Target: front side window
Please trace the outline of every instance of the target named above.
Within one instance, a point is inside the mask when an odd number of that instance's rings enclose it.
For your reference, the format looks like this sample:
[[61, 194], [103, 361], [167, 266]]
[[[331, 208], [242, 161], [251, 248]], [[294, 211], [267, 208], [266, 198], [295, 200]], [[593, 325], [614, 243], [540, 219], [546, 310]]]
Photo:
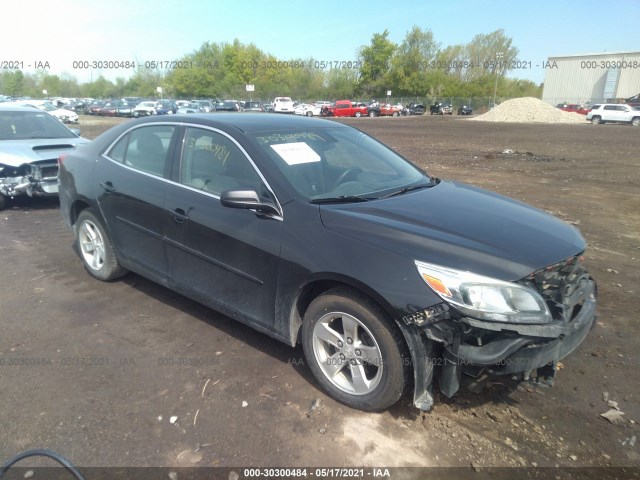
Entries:
[[112, 159], [139, 170], [159, 176], [164, 176], [166, 169], [166, 165], [172, 141], [176, 132], [176, 127], [168, 125], [153, 125], [135, 129], [130, 132], [119, 140], [116, 144], [111, 147], [107, 154]]
[[217, 195], [226, 190], [237, 189], [249, 189], [260, 193], [262, 189], [262, 181], [259, 175], [248, 159], [232, 140], [217, 132], [199, 128], [189, 127], [186, 131], [184, 140], [180, 170], [180, 183]]

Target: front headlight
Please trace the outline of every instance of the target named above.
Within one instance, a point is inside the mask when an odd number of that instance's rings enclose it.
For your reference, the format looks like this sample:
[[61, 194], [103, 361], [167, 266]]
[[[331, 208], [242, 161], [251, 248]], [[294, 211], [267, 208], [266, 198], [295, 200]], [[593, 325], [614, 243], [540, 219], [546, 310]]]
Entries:
[[483, 320], [512, 323], [538, 324], [551, 322], [553, 318], [545, 302], [539, 294], [533, 290], [521, 285], [436, 265], [415, 261], [419, 274], [428, 286], [445, 301], [453, 306], [466, 315]]

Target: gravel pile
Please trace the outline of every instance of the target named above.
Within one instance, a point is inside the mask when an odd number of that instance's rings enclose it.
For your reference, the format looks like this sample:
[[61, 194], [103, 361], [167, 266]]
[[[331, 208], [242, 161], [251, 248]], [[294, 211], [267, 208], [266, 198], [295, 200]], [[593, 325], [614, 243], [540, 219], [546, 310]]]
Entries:
[[485, 114], [469, 119], [479, 121], [522, 123], [553, 123], [557, 124], [586, 123], [585, 116], [574, 112], [566, 112], [552, 106], [538, 99], [531, 97], [526, 97], [508, 100], [496, 106], [496, 107]]

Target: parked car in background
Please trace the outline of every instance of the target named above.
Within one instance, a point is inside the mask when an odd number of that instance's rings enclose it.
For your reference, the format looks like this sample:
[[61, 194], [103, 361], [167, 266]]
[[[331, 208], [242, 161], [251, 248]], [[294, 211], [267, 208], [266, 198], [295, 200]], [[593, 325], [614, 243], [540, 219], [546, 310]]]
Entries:
[[136, 105], [134, 109], [134, 117], [141, 117], [148, 116], [156, 114], [156, 102], [151, 100], [146, 100], [148, 101], [143, 101]]
[[245, 101], [244, 104], [244, 111], [264, 112], [265, 110], [264, 106], [262, 102], [256, 101]]
[[453, 115], [453, 109], [451, 104], [446, 102], [437, 102], [430, 106], [430, 114], [432, 115], [436, 114], [441, 115]]
[[244, 109], [237, 100], [225, 100], [216, 103], [215, 108], [215, 112], [237, 112], [244, 111]]
[[471, 106], [467, 105], [462, 105], [458, 107], [457, 114], [460, 115], [472, 115], [473, 111]]
[[161, 115], [169, 115], [177, 113], [177, 107], [173, 101], [169, 100], [157, 100], [155, 110], [156, 108], [156, 114]]
[[270, 113], [274, 113], [274, 108], [272, 103], [268, 102], [263, 102], [263, 107], [264, 105], [265, 112]]
[[45, 111], [63, 123], [78, 123], [79, 118], [78, 114], [74, 111], [60, 108], [45, 100], [21, 100], [14, 103], [25, 105], [30, 105], [39, 109]]
[[574, 226], [528, 205], [473, 186], [432, 177], [362, 131], [340, 123], [294, 115], [224, 114], [152, 118], [120, 124], [60, 161], [60, 210], [64, 223], [73, 233], [76, 250], [88, 273], [101, 281], [115, 280], [130, 270], [205, 304], [292, 346], [301, 343], [310, 373], [327, 393], [350, 407], [370, 411], [386, 409], [411, 392], [415, 406], [427, 411], [433, 404], [435, 387], [449, 398], [459, 389], [462, 376], [491, 380], [497, 377], [550, 383], [558, 371], [557, 363], [584, 342], [596, 320], [596, 285], [583, 264], [586, 242]]
[[274, 113], [288, 113], [293, 114], [294, 107], [294, 103], [290, 97], [276, 97], [273, 103]]
[[586, 120], [590, 121], [594, 124], [615, 123], [627, 123], [636, 126], [640, 126], [640, 107], [635, 107], [624, 104], [598, 104], [593, 106], [586, 116]]
[[94, 101], [87, 105], [86, 110], [85, 108], [85, 113], [89, 115], [100, 115], [100, 111], [102, 108], [106, 103], [107, 102], [103, 101], [99, 100], [100, 101]]
[[58, 157], [73, 150], [76, 146], [90, 142], [61, 123], [58, 119], [35, 107], [8, 103], [0, 103], [0, 209], [4, 208], [11, 198], [24, 195], [33, 196], [58, 195]]
[[401, 105], [380, 104], [374, 107], [370, 106], [367, 107], [367, 112], [370, 117], [377, 116], [390, 116], [397, 117], [402, 114], [403, 108]]
[[120, 101], [122, 102], [117, 102], [116, 107], [117, 108], [116, 112], [116, 116], [121, 117], [129, 117], [129, 118], [134, 116], [134, 112], [137, 104], [132, 101]]
[[578, 104], [559, 104], [555, 106], [564, 111], [577, 113], [585, 115], [587, 115], [591, 108], [592, 107]]
[[368, 115], [368, 107], [363, 103], [353, 102], [349, 100], [339, 100], [329, 106], [325, 106], [321, 107], [321, 113], [323, 116], [348, 117], [360, 117]]
[[196, 100], [192, 100], [192, 102], [197, 102], [200, 106], [201, 112], [205, 112], [208, 113], [214, 111], [214, 107], [213, 103], [209, 100], [195, 99]]
[[99, 115], [101, 116], [105, 116], [114, 117], [117, 115], [118, 106], [118, 102], [116, 101], [109, 101], [108, 103], [107, 101], [99, 111]]
[[200, 113], [202, 112], [200, 103], [196, 102], [187, 102], [184, 104], [182, 104], [178, 106], [177, 113], [179, 114], [196, 113]]
[[303, 103], [298, 105], [294, 109], [294, 114], [299, 115], [304, 115], [309, 117], [316, 116], [320, 116], [322, 107], [318, 105], [314, 105], [308, 104]]
[[412, 102], [404, 108], [402, 112], [403, 115], [423, 115], [426, 111], [426, 107], [423, 105], [425, 104]]

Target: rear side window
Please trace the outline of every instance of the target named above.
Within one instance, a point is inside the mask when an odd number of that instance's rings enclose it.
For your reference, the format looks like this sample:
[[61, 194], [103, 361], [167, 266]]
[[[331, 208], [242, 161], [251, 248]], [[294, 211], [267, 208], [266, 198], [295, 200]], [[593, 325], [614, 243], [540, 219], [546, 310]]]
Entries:
[[111, 147], [107, 154], [109, 158], [136, 169], [155, 175], [164, 176], [166, 169], [166, 164], [176, 131], [176, 127], [167, 125], [153, 125], [136, 129], [123, 137]]

